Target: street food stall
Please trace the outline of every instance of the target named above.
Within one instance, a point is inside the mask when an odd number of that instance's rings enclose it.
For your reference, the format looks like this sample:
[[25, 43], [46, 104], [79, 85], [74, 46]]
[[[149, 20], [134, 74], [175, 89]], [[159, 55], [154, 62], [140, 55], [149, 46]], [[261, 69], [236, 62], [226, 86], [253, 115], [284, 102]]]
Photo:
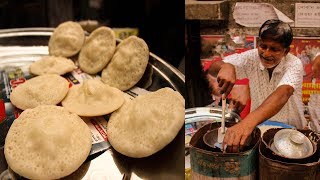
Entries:
[[[313, 8], [320, 6], [317, 1], [308, 2], [296, 0], [283, 2], [265, 1], [209, 1], [185, 0], [185, 9], [187, 44], [186, 65], [193, 68], [187, 68], [188, 77], [186, 81], [187, 97], [193, 97], [186, 100], [186, 118], [185, 122], [186, 140], [186, 158], [185, 165], [186, 177], [190, 179], [218, 179], [222, 178], [231, 179], [293, 179], [298, 178], [319, 179], [319, 143], [319, 118], [315, 109], [315, 103], [319, 93], [318, 84], [319, 78], [313, 77], [311, 68], [313, 59], [319, 49], [319, 34], [320, 28], [318, 24], [319, 16], [319, 11]], [[256, 128], [251, 135], [252, 143], [249, 148], [237, 153], [228, 153], [215, 142], [213, 148], [206, 141], [205, 134], [212, 129], [224, 127], [221, 103], [214, 103], [215, 99], [213, 90], [209, 88], [211, 79], [206, 73], [211, 64], [221, 60], [230, 55], [250, 50], [257, 47], [257, 39], [259, 28], [267, 19], [278, 19], [289, 24], [292, 28], [294, 37], [290, 49], [290, 53], [295, 55], [303, 62], [304, 72], [302, 90], [303, 111], [307, 126], [303, 128], [298, 129], [291, 125], [271, 120], [267, 120]], [[232, 126], [229, 121], [225, 119], [225, 126]], [[247, 156], [247, 161], [240, 159]]]

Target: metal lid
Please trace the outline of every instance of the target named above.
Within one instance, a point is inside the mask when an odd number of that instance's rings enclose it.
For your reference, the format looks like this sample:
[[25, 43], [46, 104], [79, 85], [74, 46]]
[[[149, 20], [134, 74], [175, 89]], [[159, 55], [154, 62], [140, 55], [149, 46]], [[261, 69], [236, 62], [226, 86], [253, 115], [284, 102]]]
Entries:
[[300, 159], [308, 157], [312, 155], [314, 151], [314, 148], [311, 141], [302, 133], [296, 130], [290, 129], [282, 129], [277, 132], [274, 137], [274, 143], [275, 149], [279, 152], [274, 152], [279, 154], [279, 153], [283, 156], [287, 158], [296, 159]]

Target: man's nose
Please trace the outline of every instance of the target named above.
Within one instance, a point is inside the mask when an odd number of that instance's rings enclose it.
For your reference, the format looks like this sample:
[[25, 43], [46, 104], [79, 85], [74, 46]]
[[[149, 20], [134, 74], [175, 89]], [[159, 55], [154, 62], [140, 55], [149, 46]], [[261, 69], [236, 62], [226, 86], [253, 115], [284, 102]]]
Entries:
[[272, 53], [269, 48], [266, 48], [263, 52], [264, 57], [269, 57], [273, 54]]

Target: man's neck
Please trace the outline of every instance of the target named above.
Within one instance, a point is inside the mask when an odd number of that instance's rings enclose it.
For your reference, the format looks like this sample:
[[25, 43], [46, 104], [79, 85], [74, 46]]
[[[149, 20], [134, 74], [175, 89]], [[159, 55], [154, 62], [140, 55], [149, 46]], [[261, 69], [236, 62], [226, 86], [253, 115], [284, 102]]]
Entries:
[[271, 68], [267, 68], [267, 69], [269, 76], [269, 82], [271, 80], [272, 76], [272, 74], [274, 70], [278, 65], [275, 66]]

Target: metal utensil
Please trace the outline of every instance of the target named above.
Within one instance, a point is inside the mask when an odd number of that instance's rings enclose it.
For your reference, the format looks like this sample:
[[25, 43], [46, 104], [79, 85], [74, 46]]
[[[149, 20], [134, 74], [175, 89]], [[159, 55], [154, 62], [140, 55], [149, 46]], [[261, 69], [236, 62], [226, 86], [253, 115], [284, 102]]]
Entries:
[[226, 97], [224, 93], [222, 96], [222, 111], [221, 126], [220, 128], [211, 130], [211, 126], [210, 125], [210, 129], [203, 137], [204, 143], [210, 147], [213, 148], [220, 148], [223, 152], [225, 149], [226, 148], [222, 147], [222, 144], [224, 137], [226, 129], [225, 125], [226, 103]]
[[220, 143], [222, 143], [224, 138], [225, 132], [225, 120], [226, 104], [226, 97], [224, 93], [222, 96], [222, 112], [221, 127], [219, 129], [218, 134], [218, 138], [217, 142]]

